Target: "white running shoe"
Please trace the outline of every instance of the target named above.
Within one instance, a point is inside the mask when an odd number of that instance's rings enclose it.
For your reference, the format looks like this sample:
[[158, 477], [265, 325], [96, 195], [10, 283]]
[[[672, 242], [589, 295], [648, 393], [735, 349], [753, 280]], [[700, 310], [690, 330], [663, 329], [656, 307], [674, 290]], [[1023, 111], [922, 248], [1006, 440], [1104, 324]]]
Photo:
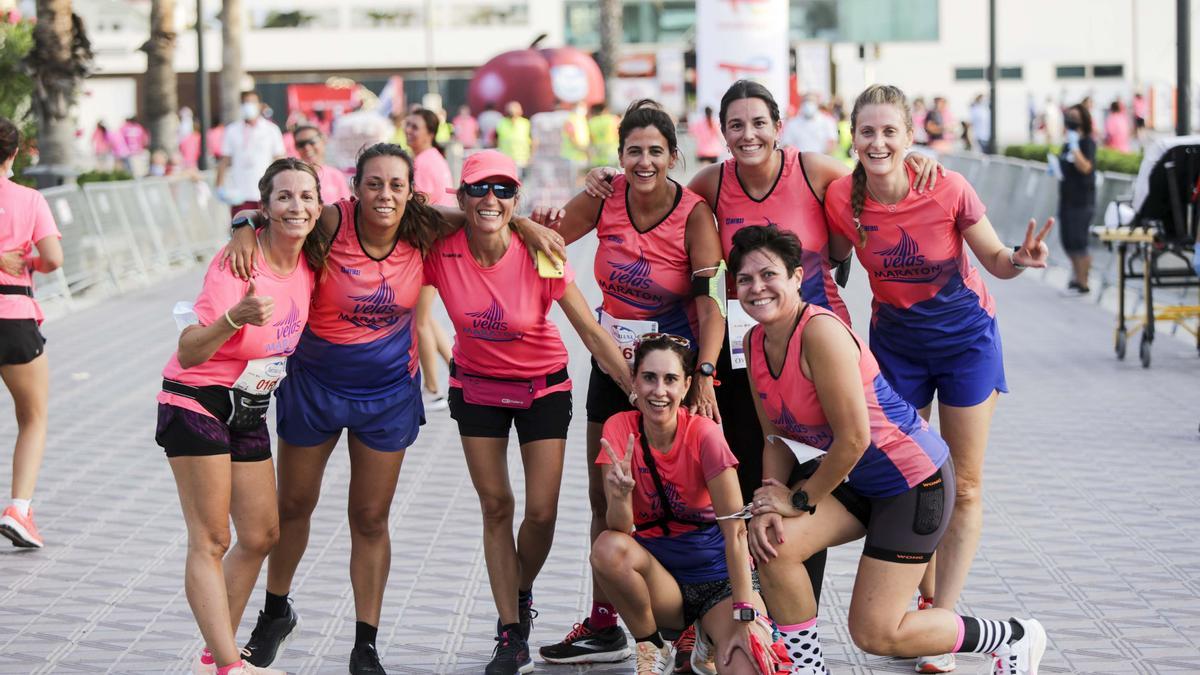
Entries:
[[713, 657], [714, 646], [702, 629], [701, 622], [697, 620], [694, 624], [695, 632], [695, 640], [690, 659], [692, 670], [696, 675], [717, 675], [717, 671]]
[[423, 390], [422, 394], [425, 411], [430, 412], [440, 411], [448, 409], [449, 405], [447, 395], [443, 393], [432, 393], [427, 390]]
[[258, 667], [243, 661], [242, 667], [231, 670], [229, 675], [287, 675], [286, 671], [269, 668]]
[[1025, 632], [1020, 640], [1001, 646], [993, 655], [995, 659], [993, 675], [1037, 675], [1039, 665], [1046, 648], [1047, 636], [1043, 626], [1036, 619], [1014, 619], [1022, 626]]
[[916, 672], [928, 674], [953, 672], [956, 668], [956, 660], [954, 654], [944, 654], [932, 656], [923, 656], [918, 658], [915, 665]]
[[664, 675], [673, 669], [673, 649], [669, 643], [665, 643], [663, 647], [658, 647], [649, 641], [637, 642], [635, 675]]

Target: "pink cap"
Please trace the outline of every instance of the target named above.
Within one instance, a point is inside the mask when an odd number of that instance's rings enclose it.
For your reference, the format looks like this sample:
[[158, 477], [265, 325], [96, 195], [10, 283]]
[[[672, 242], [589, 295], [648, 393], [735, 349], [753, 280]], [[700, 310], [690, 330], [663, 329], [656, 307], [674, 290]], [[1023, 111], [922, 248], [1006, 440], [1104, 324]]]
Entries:
[[463, 165], [461, 175], [461, 183], [466, 184], [476, 183], [491, 178], [505, 178], [520, 186], [517, 168], [513, 160], [506, 155], [496, 150], [486, 150], [474, 153], [467, 157]]

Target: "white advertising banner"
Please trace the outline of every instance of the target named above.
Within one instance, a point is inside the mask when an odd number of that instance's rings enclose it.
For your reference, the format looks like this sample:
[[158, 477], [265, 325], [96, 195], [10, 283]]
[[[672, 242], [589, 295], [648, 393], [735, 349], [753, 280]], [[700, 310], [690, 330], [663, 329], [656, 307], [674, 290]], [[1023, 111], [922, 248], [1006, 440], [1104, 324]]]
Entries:
[[697, 107], [701, 109], [708, 104], [716, 110], [724, 93], [732, 83], [740, 79], [752, 79], [766, 86], [781, 106], [787, 106], [789, 71], [788, 0], [697, 0], [696, 51]]

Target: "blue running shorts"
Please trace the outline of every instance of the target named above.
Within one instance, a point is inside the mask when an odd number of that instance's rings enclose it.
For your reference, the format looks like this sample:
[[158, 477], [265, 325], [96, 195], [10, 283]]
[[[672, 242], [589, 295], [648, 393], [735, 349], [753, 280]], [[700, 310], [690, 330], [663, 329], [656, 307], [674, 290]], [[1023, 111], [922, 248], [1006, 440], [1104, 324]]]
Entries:
[[870, 348], [877, 360], [883, 375], [901, 397], [918, 409], [928, 406], [936, 393], [940, 403], [957, 407], [970, 407], [984, 402], [995, 391], [1008, 393], [1004, 370], [1002, 345], [997, 323], [994, 317], [988, 328], [960, 351], [953, 353], [916, 353], [911, 349], [900, 350], [891, 348], [885, 335], [878, 335], [875, 329], [871, 330]]
[[346, 428], [371, 449], [388, 452], [406, 449], [415, 441], [420, 426], [425, 423], [424, 409], [420, 391], [421, 379], [419, 374], [395, 392], [378, 398], [362, 400], [342, 396], [324, 387], [302, 368], [289, 368], [289, 374], [281, 383], [276, 395], [277, 435], [293, 446], [309, 447], [318, 445]]

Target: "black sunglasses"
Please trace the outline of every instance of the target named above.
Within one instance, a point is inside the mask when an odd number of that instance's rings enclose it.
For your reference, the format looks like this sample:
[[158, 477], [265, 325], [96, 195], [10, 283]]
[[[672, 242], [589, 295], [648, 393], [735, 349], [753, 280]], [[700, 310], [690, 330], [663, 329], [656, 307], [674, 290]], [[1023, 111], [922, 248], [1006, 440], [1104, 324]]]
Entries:
[[484, 198], [490, 189], [498, 199], [510, 199], [516, 196], [518, 189], [516, 185], [505, 183], [495, 183], [482, 182], [478, 183], [464, 184], [464, 190], [467, 195], [473, 198]]

